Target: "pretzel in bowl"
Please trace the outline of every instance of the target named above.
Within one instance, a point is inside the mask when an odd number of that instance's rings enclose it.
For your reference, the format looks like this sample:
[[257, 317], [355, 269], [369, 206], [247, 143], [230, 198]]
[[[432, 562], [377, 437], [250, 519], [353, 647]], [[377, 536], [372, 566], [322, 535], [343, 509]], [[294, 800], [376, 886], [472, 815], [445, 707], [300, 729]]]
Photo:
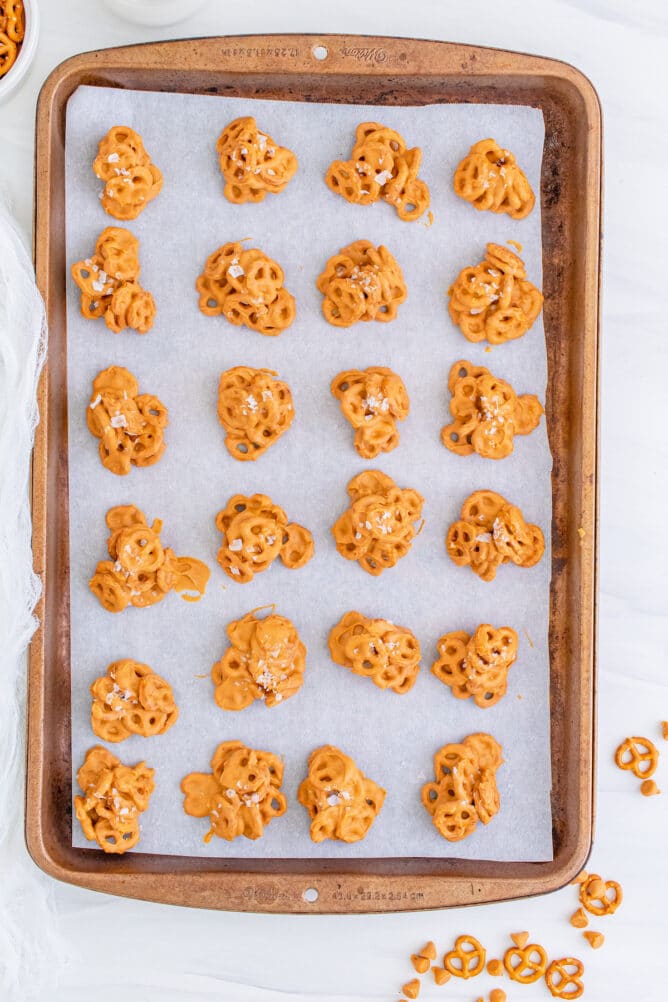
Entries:
[[91, 725], [95, 735], [105, 741], [115, 743], [122, 741], [134, 734], [146, 737], [164, 734], [177, 720], [178, 712], [171, 685], [147, 665], [130, 659], [123, 659], [109, 665], [105, 675], [99, 677], [91, 684], [90, 691], [93, 698], [91, 710]]
[[131, 466], [144, 467], [155, 464], [161, 457], [166, 449], [162, 431], [168, 422], [168, 411], [158, 398], [149, 394], [139, 394], [139, 385], [135, 376], [125, 368], [112, 366], [98, 373], [93, 382], [93, 387], [86, 414], [88, 428], [93, 435], [100, 440], [99, 453], [102, 464], [113, 473], [120, 475], [129, 474]]
[[407, 299], [407, 291], [402, 272], [396, 260], [385, 246], [375, 247], [370, 241], [359, 240], [343, 248], [328, 260], [326, 267], [317, 280], [317, 288], [323, 295], [322, 310], [326, 320], [336, 327], [349, 327], [358, 322], [376, 320], [382, 322], [388, 322], [396, 318], [399, 305]]
[[313, 538], [309, 530], [296, 523], [288, 523], [286, 512], [266, 495], [256, 494], [249, 496], [238, 494], [230, 498], [225, 508], [216, 515], [216, 526], [223, 535], [223, 540], [217, 556], [218, 563], [229, 577], [241, 584], [250, 582], [256, 574], [267, 570], [278, 556], [289, 570], [301, 568], [310, 560], [314, 552]]
[[101, 746], [96, 746], [88, 750], [83, 764], [77, 772], [77, 781], [84, 794], [74, 797], [75, 816], [79, 821], [87, 840], [96, 840], [100, 848], [106, 853], [120, 855], [133, 848], [140, 839], [140, 815], [148, 808], [150, 797], [154, 790], [154, 770], [142, 762], [132, 767], [124, 765], [117, 757]]
[[81, 313], [86, 319], [104, 318], [107, 327], [115, 333], [120, 333], [129, 327], [141, 334], [147, 333], [152, 327], [156, 311], [155, 303], [151, 294], [142, 288], [138, 281], [140, 272], [139, 253], [139, 242], [130, 231], [120, 227], [107, 227], [97, 238], [95, 252], [92, 257], [79, 261], [72, 265], [71, 274], [81, 293], [80, 305]]
[[311, 752], [308, 763], [308, 774], [298, 788], [298, 800], [307, 810], [311, 819], [310, 830], [311, 840], [316, 843], [329, 839], [352, 843], [362, 840], [366, 836], [382, 807], [387, 792], [364, 775], [351, 758], [332, 745], [325, 745]]
[[256, 614], [261, 609], [255, 609], [229, 624], [226, 631], [231, 645], [212, 669], [211, 677], [215, 687], [214, 698], [220, 709], [236, 711], [244, 709], [256, 700], [261, 700], [270, 708], [293, 696], [302, 686], [305, 666], [306, 650], [293, 623], [288, 619], [275, 613], [275, 606], [271, 606], [271, 614], [259, 619]]
[[409, 552], [416, 533], [414, 523], [421, 518], [424, 499], [417, 491], [409, 488], [400, 489], [390, 477], [378, 470], [369, 470], [357, 475], [349, 482], [347, 490], [351, 503], [332, 528], [337, 550], [346, 560], [357, 561], [362, 569], [371, 575], [378, 576], [387, 568], [392, 567]]
[[328, 169], [325, 180], [329, 189], [354, 204], [368, 205], [382, 199], [395, 207], [400, 218], [405, 221], [416, 221], [430, 206], [430, 193], [427, 184], [418, 178], [423, 150], [417, 147], [409, 149], [403, 137], [395, 130], [374, 122], [363, 122], [356, 128], [356, 141], [350, 161], [335, 160]]
[[267, 193], [277, 194], [283, 191], [297, 170], [298, 160], [292, 151], [278, 144], [270, 135], [259, 131], [255, 118], [248, 116], [235, 119], [224, 128], [219, 137], [216, 146], [221, 172], [225, 180], [224, 195], [233, 204], [256, 203], [263, 201]]
[[448, 387], [452, 397], [449, 407], [454, 421], [442, 429], [441, 438], [446, 448], [458, 455], [465, 456], [476, 453], [485, 458], [501, 459], [511, 454], [514, 447], [514, 435], [527, 435], [538, 426], [544, 409], [536, 396], [528, 394], [518, 396], [509, 383], [492, 375], [488, 369], [465, 360], [461, 360], [452, 366], [449, 374]]
[[17, 58], [25, 37], [25, 12], [23, 3], [19, 0], [0, 0], [0, 79], [9, 72]]
[[342, 412], [355, 430], [354, 443], [357, 453], [364, 459], [375, 459], [379, 453], [391, 451], [399, 445], [399, 434], [395, 421], [403, 420], [408, 416], [410, 404], [406, 388], [401, 378], [389, 368], [371, 367], [364, 370], [350, 370], [339, 373], [333, 380], [330, 388], [334, 397], [339, 400]]
[[476, 209], [508, 214], [514, 219], [524, 219], [532, 210], [535, 203], [535, 196], [525, 174], [518, 165], [514, 156], [509, 150], [501, 148], [492, 138], [476, 142], [456, 169], [454, 176], [454, 191], [458, 196], [474, 205]]
[[99, 144], [98, 154], [93, 163], [93, 169], [96, 176], [105, 183], [100, 196], [101, 204], [108, 214], [119, 220], [133, 220], [143, 211], [147, 204], [159, 194], [163, 181], [161, 172], [153, 163], [143, 144], [142, 136], [127, 126], [113, 126]]
[[544, 538], [540, 527], [526, 522], [520, 509], [495, 492], [487, 490], [473, 492], [463, 503], [459, 520], [451, 524], [446, 537], [446, 550], [453, 562], [459, 566], [470, 566], [473, 572], [485, 581], [493, 581], [499, 565], [510, 562], [524, 568], [530, 568], [539, 562], [544, 552]]
[[480, 342], [486, 340], [492, 345], [498, 345], [523, 336], [531, 327], [541, 312], [543, 301], [542, 293], [527, 279], [524, 263], [518, 255], [499, 244], [487, 243], [485, 260], [476, 265], [464, 268], [448, 290], [449, 302], [448, 308], [450, 317], [470, 342]]
[[477, 733], [468, 736], [460, 744], [445, 744], [434, 756], [435, 781], [426, 783], [421, 790], [422, 803], [432, 817], [432, 822], [441, 835], [450, 842], [459, 841], [471, 835], [479, 822], [486, 826], [499, 811], [500, 801], [496, 780], [496, 770], [503, 763], [502, 748], [490, 734]]
[[431, 669], [432, 674], [451, 689], [454, 696], [460, 700], [472, 697], [478, 707], [487, 708], [496, 704], [506, 692], [508, 669], [516, 662], [518, 639], [516, 632], [510, 627], [495, 628], [488, 624], [480, 624], [472, 635], [462, 631], [445, 633], [438, 642], [439, 658], [435, 661]]
[[89, 584], [91, 590], [105, 610], [115, 613], [123, 611], [128, 605], [141, 608], [160, 602], [170, 591], [185, 592], [181, 597], [188, 601], [197, 601], [204, 595], [210, 574], [209, 568], [202, 562], [192, 557], [177, 557], [171, 548], [163, 548], [160, 538], [163, 522], [157, 518], [150, 527], [143, 512], [131, 504], [110, 508], [106, 516], [106, 523], [110, 531], [107, 546], [110, 559], [99, 562]]
[[235, 326], [243, 325], [266, 336], [278, 336], [292, 324], [296, 314], [295, 298], [284, 288], [284, 273], [280, 265], [257, 248], [244, 248], [241, 242], [228, 242], [220, 247], [208, 257], [203, 272], [197, 277], [196, 288], [199, 294], [199, 310], [207, 316], [223, 316]]
[[222, 373], [219, 384], [217, 412], [219, 420], [226, 432], [225, 445], [231, 456], [241, 461], [254, 461], [266, 452], [291, 425], [294, 417], [292, 395], [289, 386], [276, 378], [276, 372], [266, 369], [256, 369], [245, 366], [238, 366]]
[[273, 818], [283, 815], [287, 808], [287, 801], [281, 789], [284, 767], [278, 756], [265, 751], [251, 749], [238, 740], [222, 742], [217, 748], [211, 761], [212, 773], [190, 773], [181, 781], [181, 790], [184, 795], [184, 812], [190, 816], [200, 818], [208, 817], [210, 827], [203, 840], [207, 844], [215, 836], [230, 842], [240, 835], [253, 840], [260, 838]]
[[418, 640], [410, 630], [383, 619], [370, 619], [358, 612], [352, 611], [345, 614], [330, 632], [328, 643], [331, 656], [334, 662], [350, 670], [355, 674], [372, 679], [373, 683], [381, 689], [390, 689], [401, 695], [409, 691], [413, 687], [419, 671], [421, 654]]

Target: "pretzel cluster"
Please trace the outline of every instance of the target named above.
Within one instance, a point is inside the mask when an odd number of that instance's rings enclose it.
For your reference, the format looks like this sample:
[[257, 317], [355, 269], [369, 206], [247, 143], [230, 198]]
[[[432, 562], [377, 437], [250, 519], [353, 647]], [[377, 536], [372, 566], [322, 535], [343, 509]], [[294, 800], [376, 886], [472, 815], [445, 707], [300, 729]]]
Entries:
[[395, 207], [400, 218], [405, 221], [416, 221], [430, 205], [430, 195], [428, 185], [417, 177], [423, 152], [417, 147], [409, 150], [403, 137], [395, 130], [374, 122], [360, 123], [356, 130], [356, 143], [353, 149], [351, 159], [347, 161], [336, 160], [330, 166], [326, 175], [326, 183], [333, 192], [341, 195], [350, 203], [368, 205], [382, 199]]
[[412, 632], [405, 628], [383, 619], [370, 619], [358, 612], [352, 611], [345, 614], [329, 634], [329, 649], [333, 661], [359, 675], [370, 678], [381, 689], [391, 689], [399, 694], [404, 694], [412, 688], [418, 676], [421, 655], [419, 642]]
[[329, 839], [352, 843], [359, 841], [365, 837], [384, 803], [386, 791], [364, 775], [352, 759], [334, 746], [326, 745], [313, 751], [309, 757], [307, 777], [301, 783], [298, 790], [298, 800], [308, 811], [310, 818], [310, 838], [317, 843]]
[[160, 540], [162, 521], [157, 518], [149, 528], [143, 512], [132, 505], [111, 507], [106, 516], [106, 523], [110, 531], [107, 546], [110, 559], [99, 562], [89, 584], [91, 590], [105, 610], [115, 613], [123, 611], [128, 605], [140, 608], [159, 602], [171, 591], [196, 593], [183, 595], [186, 600], [195, 601], [204, 595], [210, 574], [209, 567], [192, 557], [177, 557], [170, 548], [164, 548]]
[[317, 288], [323, 295], [322, 310], [327, 322], [338, 327], [349, 327], [359, 321], [377, 321], [388, 322], [396, 318], [398, 306], [407, 299], [407, 291], [402, 272], [396, 260], [385, 246], [376, 247], [367, 240], [359, 240], [345, 247], [328, 260], [326, 267], [317, 280]]
[[104, 182], [104, 188], [100, 195], [101, 204], [108, 214], [119, 220], [133, 220], [141, 213], [148, 203], [158, 195], [162, 187], [162, 173], [153, 163], [143, 144], [142, 137], [128, 126], [113, 126], [99, 144], [98, 154], [93, 163], [93, 169], [96, 176]]
[[243, 325], [266, 336], [277, 336], [290, 326], [295, 318], [296, 308], [294, 297], [283, 287], [284, 273], [280, 265], [257, 248], [244, 249], [241, 242], [227, 242], [208, 257], [203, 272], [197, 277], [196, 288], [199, 293], [199, 310], [207, 316], [224, 316], [231, 323], [237, 326]]
[[349, 370], [338, 374], [331, 383], [331, 392], [340, 403], [342, 412], [355, 430], [354, 443], [357, 452], [363, 459], [372, 459], [382, 452], [390, 452], [399, 445], [399, 436], [395, 421], [405, 419], [409, 412], [410, 403], [405, 386], [401, 378], [389, 368], [371, 367], [364, 370]]
[[514, 219], [524, 219], [532, 210], [535, 203], [535, 196], [524, 173], [517, 164], [515, 157], [509, 150], [503, 149], [492, 138], [478, 141], [471, 147], [467, 156], [459, 163], [454, 176], [454, 190], [458, 196], [473, 204], [479, 210], [489, 210], [496, 213], [506, 213]]
[[448, 387], [452, 395], [450, 410], [454, 420], [442, 429], [441, 436], [444, 446], [458, 455], [466, 456], [475, 452], [485, 458], [501, 459], [511, 454], [514, 447], [514, 435], [527, 435], [538, 426], [543, 409], [537, 397], [529, 394], [518, 396], [509, 383], [492, 375], [487, 368], [462, 360], [452, 366], [449, 374]]
[[217, 555], [218, 562], [227, 575], [239, 583], [249, 583], [256, 574], [265, 571], [278, 556], [289, 570], [301, 568], [310, 560], [314, 552], [313, 538], [309, 530], [296, 523], [289, 523], [285, 511], [267, 496], [262, 494], [247, 496], [239, 494], [230, 498], [227, 505], [216, 517], [216, 526], [223, 535], [223, 541]]
[[96, 736], [107, 742], [118, 743], [135, 734], [145, 737], [164, 734], [177, 720], [178, 712], [171, 685], [147, 665], [130, 659], [125, 659], [109, 664], [106, 674], [96, 679], [89, 688], [93, 699], [91, 710], [91, 725]]
[[263, 836], [265, 827], [272, 819], [286, 813], [287, 801], [280, 789], [283, 776], [283, 764], [277, 756], [265, 751], [250, 749], [239, 740], [222, 742], [217, 748], [211, 761], [212, 773], [190, 773], [182, 780], [181, 789], [185, 796], [184, 809], [186, 814], [199, 818], [209, 817], [210, 828], [203, 839], [206, 844], [215, 836], [230, 841], [241, 836], [254, 840]]
[[71, 274], [81, 293], [80, 307], [82, 315], [87, 319], [96, 319], [104, 317], [107, 327], [116, 334], [130, 327], [143, 335], [151, 329], [156, 311], [155, 303], [151, 294], [142, 288], [138, 281], [140, 272], [139, 253], [139, 241], [128, 230], [118, 227], [107, 227], [97, 238], [94, 256], [72, 264]]
[[414, 524], [421, 516], [424, 499], [416, 490], [398, 488], [392, 478], [377, 470], [369, 470], [357, 475], [349, 482], [347, 491], [351, 500], [350, 506], [331, 528], [338, 552], [348, 560], [355, 561], [368, 573], [375, 576], [379, 575], [387, 568], [393, 567], [410, 550], [415, 533]]
[[139, 816], [148, 808], [150, 797], [154, 790], [154, 771], [142, 761], [133, 767], [124, 765], [117, 757], [101, 746], [95, 746], [86, 753], [85, 761], [77, 773], [77, 780], [84, 795], [74, 797], [75, 814], [81, 825], [85, 836], [89, 840], [95, 839], [104, 852], [112, 854], [122, 854], [134, 847], [140, 839]]
[[462, 506], [460, 519], [450, 526], [446, 539], [446, 549], [453, 562], [459, 566], [470, 566], [473, 572], [486, 581], [493, 581], [500, 564], [511, 562], [520, 567], [529, 568], [538, 563], [544, 553], [544, 538], [540, 527], [526, 522], [520, 509], [495, 492], [487, 490], [473, 492], [465, 501]]
[[250, 116], [235, 119], [227, 125], [220, 135], [216, 145], [221, 171], [225, 180], [224, 194], [228, 201], [237, 204], [248, 202], [257, 203], [263, 201], [267, 193], [277, 194], [283, 191], [297, 170], [298, 160], [292, 151], [279, 145], [267, 134], [259, 131], [255, 119]]
[[421, 792], [423, 804], [431, 816], [433, 824], [444, 838], [451, 842], [459, 841], [471, 835], [479, 821], [486, 826], [499, 811], [500, 801], [496, 780], [496, 770], [503, 763], [501, 747], [491, 735], [483, 733], [468, 735], [461, 744], [445, 744], [434, 757], [435, 782], [425, 783]]
[[132, 465], [142, 467], [153, 465], [160, 459], [166, 447], [162, 432], [168, 421], [168, 410], [157, 397], [147, 394], [139, 394], [139, 385], [135, 376], [125, 368], [112, 366], [98, 373], [93, 382], [93, 387], [89, 404], [86, 411], [87, 424], [91, 433], [100, 440], [99, 453], [102, 464], [113, 473], [120, 475], [129, 474]]
[[459, 631], [444, 634], [438, 642], [439, 657], [430, 670], [441, 682], [450, 687], [454, 696], [459, 699], [473, 698], [477, 706], [485, 708], [495, 705], [505, 694], [507, 687], [507, 674], [517, 657], [518, 636], [511, 627], [495, 628], [488, 624], [480, 624], [472, 635]]
[[20, 51], [25, 35], [25, 13], [22, 0], [0, 0], [0, 80], [12, 68]]
[[291, 391], [288, 385], [275, 378], [276, 373], [271, 370], [238, 366], [223, 373], [220, 378], [217, 410], [219, 420], [226, 432], [225, 444], [228, 451], [233, 458], [243, 461], [253, 461], [266, 452], [291, 425], [294, 415]]
[[486, 247], [486, 258], [477, 265], [464, 268], [448, 291], [449, 301], [449, 314], [453, 322], [460, 327], [465, 337], [472, 342], [487, 341], [494, 346], [524, 336], [542, 311], [543, 295], [527, 278], [524, 263], [518, 255], [499, 244], [489, 243]]
[[254, 609], [240, 619], [229, 624], [226, 631], [231, 644], [220, 661], [213, 665], [211, 676], [215, 687], [214, 697], [217, 704], [223, 710], [243, 710], [255, 700], [263, 700], [268, 707], [272, 707], [294, 695], [302, 687], [306, 650], [291, 620], [273, 613], [263, 618], [258, 618]]

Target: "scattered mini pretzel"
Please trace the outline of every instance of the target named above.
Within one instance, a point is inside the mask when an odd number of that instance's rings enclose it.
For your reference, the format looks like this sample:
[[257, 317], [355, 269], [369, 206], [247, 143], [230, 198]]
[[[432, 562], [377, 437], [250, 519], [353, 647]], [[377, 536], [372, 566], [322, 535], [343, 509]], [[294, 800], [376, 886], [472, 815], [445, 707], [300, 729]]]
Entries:
[[313, 538], [309, 530], [296, 523], [288, 523], [286, 512], [266, 495], [256, 494], [249, 496], [238, 494], [230, 498], [226, 507], [216, 515], [216, 526], [223, 535], [223, 540], [217, 556], [218, 563], [229, 577], [241, 584], [249, 583], [256, 574], [266, 570], [279, 555], [287, 569], [302, 568], [312, 558], [314, 551]]
[[574, 958], [568, 957], [551, 962], [544, 975], [546, 984], [551, 993], [555, 997], [566, 1000], [574, 1000], [580, 997], [584, 991], [584, 985], [581, 979], [584, 969], [582, 962]]
[[102, 464], [113, 473], [127, 476], [132, 466], [143, 467], [155, 464], [162, 456], [166, 447], [163, 436], [163, 430], [168, 422], [168, 411], [158, 398], [149, 394], [139, 394], [139, 385], [135, 376], [124, 367], [110, 366], [95, 377], [89, 404], [86, 411], [87, 425], [92, 434], [100, 440], [99, 453]]
[[444, 967], [451, 976], [468, 980], [479, 975], [484, 970], [486, 955], [486, 950], [475, 937], [468, 935], [461, 935], [456, 938], [454, 948], [445, 954], [443, 960]]
[[490, 734], [476, 733], [465, 738], [461, 744], [445, 744], [434, 756], [435, 781], [424, 784], [421, 793], [422, 803], [431, 816], [434, 826], [445, 839], [451, 842], [459, 841], [471, 835], [479, 821], [486, 826], [497, 813], [500, 807], [500, 799], [496, 781], [496, 770], [503, 762], [501, 747]]
[[654, 774], [658, 765], [659, 753], [657, 748], [652, 741], [644, 737], [628, 737], [620, 744], [615, 753], [615, 763], [621, 770], [630, 770], [638, 779], [648, 779]]
[[623, 894], [621, 886], [615, 880], [603, 881], [598, 874], [589, 874], [587, 878], [580, 886], [580, 901], [585, 909], [596, 916], [601, 916], [614, 913], [622, 902]]
[[133, 220], [142, 212], [148, 203], [158, 195], [162, 187], [162, 173], [153, 163], [143, 144], [142, 137], [130, 127], [114, 125], [99, 143], [98, 154], [93, 164], [94, 173], [105, 185], [99, 196], [103, 207], [108, 214], [119, 220]]
[[277, 194], [283, 191], [298, 169], [298, 159], [292, 151], [278, 144], [270, 135], [259, 131], [254, 117], [246, 116], [231, 121], [222, 131], [216, 144], [221, 172], [225, 180], [224, 195], [230, 202], [237, 204], [262, 202], [267, 193]]
[[516, 945], [510, 948], [504, 953], [503, 965], [509, 977], [516, 982], [523, 984], [531, 984], [541, 979], [545, 974], [548, 964], [547, 953], [541, 945], [536, 943], [530, 944], [524, 943], [520, 946]]
[[134, 734], [146, 737], [164, 734], [178, 719], [178, 710], [171, 685], [145, 664], [129, 659], [125, 659], [109, 664], [105, 675], [99, 677], [89, 686], [93, 699], [91, 710], [91, 727], [96, 736], [107, 742], [118, 743]]
[[155, 303], [151, 294], [142, 288], [138, 281], [140, 272], [139, 255], [139, 241], [126, 229], [119, 227], [107, 227], [97, 238], [94, 256], [72, 264], [71, 274], [81, 293], [80, 307], [82, 315], [87, 319], [97, 319], [103, 317], [108, 328], [115, 333], [120, 333], [129, 327], [144, 335], [151, 329], [156, 311]]
[[410, 405], [408, 395], [402, 379], [389, 368], [371, 367], [364, 370], [349, 370], [338, 374], [331, 383], [331, 392], [340, 403], [342, 412], [355, 430], [354, 444], [357, 452], [363, 459], [372, 459], [382, 452], [390, 452], [398, 446], [400, 437], [395, 423], [408, 417]]
[[241, 461], [254, 461], [266, 452], [288, 429], [292, 423], [294, 415], [291, 391], [288, 385], [275, 378], [276, 372], [266, 369], [256, 369], [245, 366], [238, 366], [222, 373], [219, 384], [217, 412], [221, 424], [226, 432], [225, 445], [231, 456]]
[[352, 611], [345, 614], [336, 626], [330, 631], [328, 645], [333, 661], [359, 675], [369, 678], [381, 689], [389, 688], [400, 695], [412, 689], [419, 671], [421, 653], [418, 640], [410, 630], [383, 619], [369, 619], [360, 613]]
[[441, 682], [450, 687], [454, 696], [459, 699], [466, 699], [472, 696], [477, 706], [485, 708], [495, 705], [505, 694], [507, 686], [507, 673], [516, 660], [518, 640], [516, 632], [510, 627], [495, 628], [488, 624], [479, 625], [472, 636], [463, 631], [445, 633], [438, 642], [439, 657], [432, 666], [431, 671]]
[[526, 522], [520, 509], [495, 492], [487, 490], [473, 492], [463, 503], [459, 520], [451, 524], [446, 537], [446, 550], [453, 562], [459, 566], [470, 566], [472, 571], [485, 581], [493, 581], [499, 565], [510, 562], [524, 568], [530, 568], [539, 562], [544, 552], [544, 538], [541, 529], [536, 525]]
[[21, 0], [0, 0], [0, 79], [7, 74], [16, 61], [24, 41], [26, 24], [24, 6]]
[[386, 793], [382, 788], [363, 774], [352, 759], [334, 746], [325, 745], [312, 752], [308, 764], [308, 775], [299, 786], [298, 800], [307, 810], [311, 819], [310, 834], [312, 841], [318, 843], [326, 839], [340, 840], [349, 843], [357, 842], [365, 837], [383, 805]]
[[370, 241], [359, 240], [343, 248], [328, 260], [326, 267], [317, 280], [317, 288], [323, 295], [322, 310], [326, 320], [336, 327], [349, 327], [358, 322], [375, 320], [386, 322], [396, 319], [398, 306], [407, 299], [407, 291], [402, 272], [396, 260], [385, 246], [375, 247]]
[[455, 172], [453, 185], [456, 194], [474, 205], [476, 209], [508, 214], [514, 219], [524, 219], [532, 210], [535, 203], [535, 196], [524, 173], [517, 164], [514, 156], [508, 149], [503, 149], [492, 139], [485, 139], [474, 144], [467, 155], [459, 164]]
[[81, 824], [85, 837], [89, 840], [95, 839], [102, 850], [110, 854], [122, 854], [133, 848], [140, 839], [139, 815], [148, 808], [150, 797], [155, 787], [153, 770], [142, 761], [133, 767], [123, 765], [117, 757], [101, 746], [95, 746], [86, 753], [85, 761], [77, 773], [77, 780], [84, 795], [74, 797], [75, 815]]

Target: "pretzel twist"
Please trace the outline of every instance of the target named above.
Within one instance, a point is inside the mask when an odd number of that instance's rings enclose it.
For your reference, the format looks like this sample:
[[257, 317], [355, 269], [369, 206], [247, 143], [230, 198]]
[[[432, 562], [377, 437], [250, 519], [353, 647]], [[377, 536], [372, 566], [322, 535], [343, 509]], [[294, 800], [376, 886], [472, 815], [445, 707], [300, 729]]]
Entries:
[[274, 378], [277, 374], [270, 370], [238, 366], [223, 373], [219, 384], [217, 409], [219, 420], [226, 432], [225, 445], [231, 456], [241, 461], [254, 461], [266, 452], [291, 425], [294, 415], [291, 391], [287, 384]]
[[391, 689], [400, 695], [410, 691], [416, 681], [421, 657], [419, 642], [412, 632], [387, 620], [379, 619], [369, 619], [354, 610], [345, 614], [336, 626], [330, 631], [328, 644], [331, 656], [334, 662], [361, 676], [371, 678], [375, 685], [382, 689]]
[[510, 979], [522, 984], [530, 984], [535, 982], [545, 975], [547, 967], [547, 955], [545, 949], [539, 944], [533, 943], [523, 947], [515, 946], [508, 949], [503, 957], [503, 965]]
[[153, 770], [142, 761], [133, 767], [123, 765], [117, 757], [101, 746], [96, 746], [88, 750], [83, 764], [77, 774], [77, 781], [84, 794], [74, 797], [75, 815], [81, 824], [85, 837], [89, 840], [95, 839], [104, 852], [112, 854], [122, 854], [133, 848], [140, 839], [139, 816], [148, 808], [150, 797], [155, 787]]
[[114, 743], [122, 741], [133, 734], [148, 737], [164, 734], [175, 722], [178, 717], [178, 710], [170, 684], [146, 665], [129, 659], [125, 659], [109, 664], [105, 675], [98, 678], [91, 684], [90, 691], [93, 698], [91, 709], [91, 725], [94, 732], [102, 740]]
[[486, 581], [494, 580], [498, 568], [501, 564], [511, 562], [520, 567], [530, 568], [538, 563], [544, 552], [544, 539], [542, 531], [537, 525], [526, 523], [520, 509], [495, 492], [484, 490], [472, 493], [463, 504], [460, 519], [451, 524], [446, 537], [446, 551], [457, 566], [470, 566], [473, 572]]
[[22, 0], [0, 0], [0, 79], [9, 72], [19, 55], [25, 36], [25, 12]]
[[257, 203], [263, 201], [267, 193], [277, 194], [283, 191], [298, 169], [298, 159], [292, 151], [279, 145], [272, 137], [259, 131], [255, 119], [249, 116], [238, 118], [229, 123], [220, 134], [216, 146], [221, 171], [225, 180], [224, 195], [231, 203], [240, 204], [248, 202]]
[[468, 735], [461, 744], [446, 744], [434, 756], [435, 781], [426, 783], [421, 790], [422, 803], [432, 817], [432, 822], [442, 836], [450, 842], [459, 841], [471, 835], [479, 821], [487, 825], [500, 809], [500, 800], [495, 776], [497, 768], [503, 763], [501, 747], [491, 735], [483, 733]]
[[620, 884], [613, 880], [603, 881], [598, 874], [588, 874], [586, 879], [580, 885], [579, 895], [581, 903], [586, 910], [598, 917], [614, 913], [620, 905], [623, 899], [623, 893]]
[[621, 770], [630, 770], [637, 778], [647, 779], [654, 774], [658, 765], [659, 753], [657, 748], [649, 738], [635, 736], [627, 738], [617, 747], [615, 754], [615, 763]]
[[438, 642], [439, 657], [430, 670], [441, 682], [450, 687], [454, 696], [459, 699], [473, 698], [477, 706], [485, 708], [495, 705], [505, 694], [507, 686], [507, 672], [516, 660], [518, 640], [516, 632], [510, 627], [495, 628], [488, 624], [480, 624], [472, 636], [462, 631], [445, 633]]
[[104, 317], [106, 325], [116, 334], [130, 327], [143, 335], [152, 327], [156, 311], [155, 303], [151, 294], [142, 288], [138, 281], [140, 272], [139, 255], [139, 242], [128, 230], [118, 227], [108, 227], [97, 237], [95, 255], [71, 265], [71, 274], [81, 293], [80, 307], [82, 315], [89, 320]]
[[399, 305], [407, 299], [407, 291], [402, 272], [396, 260], [385, 246], [376, 247], [367, 240], [358, 240], [340, 251], [328, 260], [326, 267], [317, 280], [317, 288], [323, 295], [322, 310], [326, 320], [334, 326], [349, 327], [359, 321], [367, 322], [373, 320], [388, 322], [395, 319]]
[[376, 458], [380, 452], [391, 452], [399, 443], [399, 435], [395, 421], [403, 420], [408, 416], [410, 405], [406, 388], [400, 377], [389, 368], [371, 367], [364, 370], [350, 370], [339, 373], [331, 383], [331, 392], [340, 403], [342, 412], [355, 430], [354, 445], [359, 455], [366, 459]]
[[238, 494], [230, 498], [226, 507], [219, 512], [216, 518], [216, 526], [223, 535], [223, 540], [217, 556], [218, 562], [227, 575], [239, 583], [247, 583], [252, 580], [255, 574], [265, 571], [279, 555], [288, 569], [297, 569], [305, 565], [314, 554], [313, 538], [309, 530], [295, 523], [288, 523], [286, 512], [266, 495], [256, 494], [249, 496]]
[[584, 972], [584, 966], [581, 961], [571, 957], [567, 957], [551, 962], [545, 973], [545, 982], [553, 997], [570, 1001], [581, 997], [584, 991], [584, 986], [581, 977]]
[[87, 424], [91, 433], [100, 440], [99, 453], [102, 464], [113, 473], [120, 475], [128, 475], [132, 466], [143, 467], [152, 465], [160, 459], [166, 447], [162, 432], [168, 421], [168, 411], [157, 398], [147, 394], [140, 395], [138, 381], [126, 368], [112, 366], [97, 375], [94, 380], [90, 401], [86, 411]]
[[443, 960], [444, 967], [450, 975], [467, 980], [478, 975], [483, 972], [486, 958], [486, 950], [475, 937], [468, 935], [461, 935], [456, 938], [454, 948], [445, 954]]
[[535, 196], [524, 173], [517, 164], [515, 157], [509, 150], [503, 149], [492, 139], [485, 139], [474, 144], [467, 155], [459, 164], [455, 172], [453, 182], [455, 194], [474, 205], [476, 209], [508, 214], [514, 219], [524, 219], [532, 210], [535, 203]]
[[364, 775], [352, 759], [334, 746], [326, 745], [313, 751], [309, 757], [308, 774], [299, 786], [298, 800], [307, 810], [311, 819], [310, 836], [313, 842], [319, 843], [326, 839], [339, 840], [350, 844], [359, 841], [365, 837], [383, 805], [386, 791]]

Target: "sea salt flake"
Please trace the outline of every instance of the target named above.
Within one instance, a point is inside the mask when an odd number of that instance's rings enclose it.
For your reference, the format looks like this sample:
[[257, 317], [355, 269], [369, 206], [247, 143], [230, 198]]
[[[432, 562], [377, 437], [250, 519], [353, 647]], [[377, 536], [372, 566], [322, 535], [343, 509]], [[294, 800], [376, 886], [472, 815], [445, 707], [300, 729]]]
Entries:
[[90, 409], [95, 409], [102, 401], [102, 397], [99, 393], [96, 398], [89, 404]]
[[244, 275], [245, 271], [243, 267], [239, 264], [232, 264], [227, 271], [228, 275], [233, 278], [238, 278]]
[[377, 174], [376, 173], [375, 182], [382, 186], [387, 183], [387, 181], [391, 180], [393, 176], [390, 170], [385, 170]]
[[114, 152], [108, 155], [107, 161], [110, 163], [114, 163], [118, 162], [120, 158], [118, 152]]
[[127, 421], [126, 417], [122, 414], [118, 414], [111, 417], [110, 421], [112, 428], [118, 428], [127, 427]]
[[235, 552], [242, 550], [243, 544], [241, 538], [237, 538], [230, 542], [229, 547], [230, 551]]

